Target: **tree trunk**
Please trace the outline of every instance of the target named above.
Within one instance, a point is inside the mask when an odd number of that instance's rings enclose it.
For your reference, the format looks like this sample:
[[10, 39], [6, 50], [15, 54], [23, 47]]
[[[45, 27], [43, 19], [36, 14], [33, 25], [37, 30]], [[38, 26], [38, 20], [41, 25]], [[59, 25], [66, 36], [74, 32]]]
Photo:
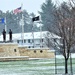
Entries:
[[67, 61], [68, 61], [65, 57], [65, 74], [68, 74], [68, 64]]

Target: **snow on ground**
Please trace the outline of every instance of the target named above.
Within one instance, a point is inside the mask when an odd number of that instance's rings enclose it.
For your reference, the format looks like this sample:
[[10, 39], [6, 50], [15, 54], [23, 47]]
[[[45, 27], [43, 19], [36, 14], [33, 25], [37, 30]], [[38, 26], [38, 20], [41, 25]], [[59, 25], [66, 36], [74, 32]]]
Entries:
[[[62, 55], [56, 55], [56, 58], [64, 58], [64, 56]], [[71, 56], [73, 58], [75, 58], [75, 53], [72, 53]]]

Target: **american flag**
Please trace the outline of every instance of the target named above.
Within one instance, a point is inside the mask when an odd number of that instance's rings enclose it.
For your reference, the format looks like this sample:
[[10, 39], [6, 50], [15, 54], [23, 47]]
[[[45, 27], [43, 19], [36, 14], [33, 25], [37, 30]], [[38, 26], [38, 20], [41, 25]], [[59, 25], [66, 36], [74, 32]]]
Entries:
[[14, 11], [15, 14], [22, 12], [21, 7], [20, 7], [16, 9]]

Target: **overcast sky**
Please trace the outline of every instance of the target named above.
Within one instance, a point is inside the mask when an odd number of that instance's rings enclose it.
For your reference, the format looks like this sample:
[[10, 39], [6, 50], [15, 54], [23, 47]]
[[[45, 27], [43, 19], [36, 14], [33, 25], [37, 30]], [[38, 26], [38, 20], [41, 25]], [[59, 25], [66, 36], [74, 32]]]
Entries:
[[[29, 13], [35, 12], [33, 13], [37, 14], [41, 7], [41, 5], [44, 1], [45, 3], [45, 0], [0, 0], [0, 10], [3, 10], [1, 11], [6, 12], [8, 9], [10, 11], [15, 9], [21, 6], [22, 3], [23, 5], [23, 9], [27, 10], [28, 14]], [[57, 0], [53, 0], [51, 1], [56, 2]], [[58, 0], [60, 1], [61, 1], [63, 0]]]

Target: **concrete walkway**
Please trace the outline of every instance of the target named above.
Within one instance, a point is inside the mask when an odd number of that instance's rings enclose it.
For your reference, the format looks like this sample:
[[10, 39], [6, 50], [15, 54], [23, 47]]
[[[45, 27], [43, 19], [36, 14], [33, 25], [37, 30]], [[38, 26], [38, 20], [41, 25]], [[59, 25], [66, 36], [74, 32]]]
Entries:
[[11, 56], [9, 57], [0, 57], [0, 61], [9, 61], [22, 60], [29, 60], [29, 56]]

